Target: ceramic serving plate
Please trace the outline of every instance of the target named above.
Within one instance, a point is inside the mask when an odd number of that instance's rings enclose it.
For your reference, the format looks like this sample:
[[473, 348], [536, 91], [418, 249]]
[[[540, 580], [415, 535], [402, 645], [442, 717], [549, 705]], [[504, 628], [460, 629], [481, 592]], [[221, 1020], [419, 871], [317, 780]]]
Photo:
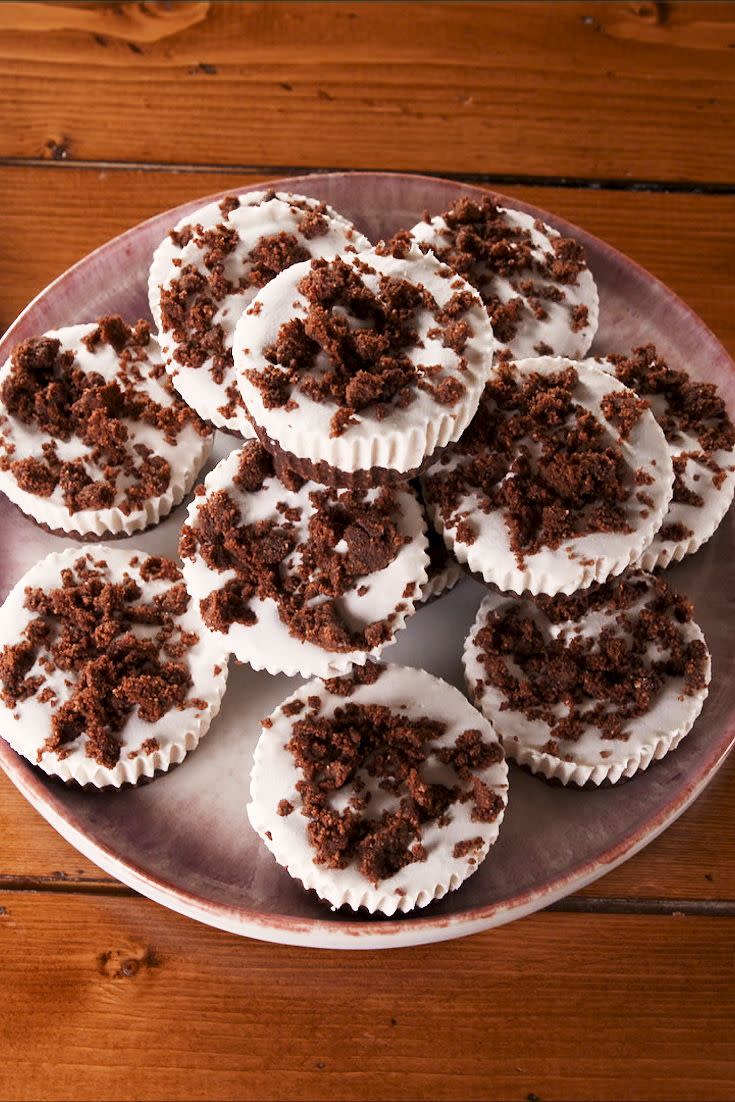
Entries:
[[[469, 934], [528, 914], [598, 878], [653, 839], [699, 795], [735, 741], [735, 681], [729, 673], [732, 612], [735, 605], [734, 511], [700, 553], [669, 571], [673, 582], [693, 599], [713, 656], [713, 682], [703, 714], [680, 748], [629, 782], [600, 792], [557, 788], [511, 767], [509, 806], [497, 843], [477, 873], [447, 898], [411, 915], [389, 920], [333, 911], [303, 890], [277, 865], [250, 828], [246, 815], [250, 762], [261, 719], [296, 687], [299, 680], [259, 673], [233, 663], [223, 709], [199, 748], [167, 776], [127, 791], [90, 795], [48, 779], [0, 740], [0, 765], [31, 804], [75, 847], [111, 875], [175, 911], [229, 931], [271, 941], [330, 948], [379, 948], [433, 942]], [[697, 377], [716, 381], [735, 408], [735, 364], [697, 316], [661, 283], [606, 244], [544, 211], [502, 196], [501, 202], [524, 209], [583, 241], [602, 298], [600, 328], [592, 353], [610, 353], [649, 341]], [[118, 311], [130, 320], [147, 315], [146, 280], [152, 250], [177, 220], [214, 196], [159, 215], [104, 245], [60, 277], [27, 308], [0, 344], [0, 363], [16, 342], [46, 330]], [[462, 194], [482, 193], [454, 182], [402, 175], [355, 173], [282, 179], [272, 185], [327, 200], [374, 240], [414, 223], [425, 208], [438, 213]], [[483, 595], [483, 587], [468, 578], [448, 595], [419, 610], [385, 658], [421, 667], [461, 687], [461, 648]], [[44, 533], [3, 498], [0, 502], [0, 599], [38, 558], [65, 545], [62, 539]], [[183, 505], [156, 530], [130, 539], [131, 546], [175, 556]], [[219, 435], [214, 462], [233, 447], [233, 439]]]

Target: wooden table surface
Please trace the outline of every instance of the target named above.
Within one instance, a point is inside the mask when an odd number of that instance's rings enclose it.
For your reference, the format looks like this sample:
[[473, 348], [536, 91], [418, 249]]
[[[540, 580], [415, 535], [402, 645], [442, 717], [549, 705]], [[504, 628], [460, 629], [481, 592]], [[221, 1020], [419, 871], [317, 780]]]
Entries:
[[[504, 190], [568, 217], [617, 246], [680, 293], [735, 354], [735, 9], [734, 3], [147, 3], [0, 4], [0, 330], [50, 280], [96, 245], [163, 208], [223, 188], [246, 186], [275, 175], [321, 169], [392, 169], [449, 175]], [[683, 817], [638, 856], [555, 908], [506, 927], [452, 943], [384, 953], [326, 953], [262, 944], [226, 935], [168, 912], [107, 877], [60, 839], [0, 775], [0, 1097], [18, 1099], [731, 1099], [735, 1094], [735, 758]]]

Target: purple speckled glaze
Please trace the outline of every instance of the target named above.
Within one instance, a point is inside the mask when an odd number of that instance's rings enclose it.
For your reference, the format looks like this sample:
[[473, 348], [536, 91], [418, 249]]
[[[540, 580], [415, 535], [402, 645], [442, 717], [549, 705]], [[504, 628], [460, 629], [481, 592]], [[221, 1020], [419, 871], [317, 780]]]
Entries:
[[[245, 812], [250, 762], [261, 719], [299, 683], [234, 665], [220, 716], [198, 749], [170, 774], [146, 785], [118, 793], [90, 795], [53, 783], [0, 741], [0, 765], [33, 806], [71, 843], [110, 874], [174, 910], [223, 929], [271, 941], [331, 948], [376, 948], [427, 943], [469, 934], [532, 912], [596, 879], [654, 838], [690, 804], [714, 774], [735, 741], [735, 681], [729, 676], [731, 623], [735, 604], [734, 516], [732, 511], [711, 541], [694, 556], [669, 571], [672, 581], [693, 599], [713, 656], [713, 684], [701, 718], [679, 749], [626, 784], [597, 792], [555, 788], [512, 767], [509, 808], [497, 843], [477, 873], [446, 899], [398, 920], [364, 919], [330, 910], [302, 890], [272, 858], [252, 832]], [[735, 409], [735, 365], [703, 322], [667, 288], [612, 248], [550, 214], [508, 197], [499, 201], [527, 211], [582, 240], [600, 291], [601, 319], [592, 354], [616, 353], [652, 339], [663, 354], [701, 378], [715, 381]], [[0, 345], [2, 361], [19, 339], [114, 310], [131, 319], [147, 315], [146, 277], [153, 248], [176, 221], [210, 199], [202, 199], [157, 216], [108, 243], [75, 266], [39, 295], [11, 328]], [[454, 182], [394, 174], [357, 173], [309, 176], [275, 181], [272, 186], [325, 199], [374, 240], [414, 223], [424, 208], [438, 213], [462, 194], [483, 194]], [[461, 687], [461, 648], [483, 595], [483, 587], [468, 578], [443, 600], [423, 607], [386, 655], [389, 660], [422, 667]], [[0, 599], [29, 565], [65, 541], [42, 531], [2, 498], [0, 507], [3, 553], [0, 562]], [[156, 529], [130, 541], [145, 550], [173, 554], [185, 509], [180, 507]], [[233, 445], [222, 438], [215, 460]]]

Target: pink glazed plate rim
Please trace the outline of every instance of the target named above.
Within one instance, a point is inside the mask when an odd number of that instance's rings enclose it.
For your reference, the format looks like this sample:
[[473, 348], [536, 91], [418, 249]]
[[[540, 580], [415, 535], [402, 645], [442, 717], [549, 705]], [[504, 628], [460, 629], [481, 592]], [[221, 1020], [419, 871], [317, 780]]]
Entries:
[[[266, 914], [241, 907], [230, 907], [198, 897], [128, 861], [84, 832], [60, 799], [43, 784], [40, 776], [0, 739], [0, 766], [31, 805], [75, 848], [109, 874], [145, 896], [177, 912], [225, 931], [273, 942], [321, 948], [375, 949], [431, 943], [468, 935], [526, 916], [584, 887], [634, 855], [656, 837], [693, 803], [717, 771], [735, 743], [735, 723], [729, 725], [672, 798], [624, 840], [566, 875], [505, 901], [472, 908], [453, 916], [411, 917], [410, 922], [309, 919]], [[490, 191], [500, 204], [522, 209], [593, 246], [619, 269], [633, 270], [656, 288], [669, 307], [684, 316], [735, 379], [735, 364], [707, 326], [677, 295], [639, 265], [608, 244], [559, 217], [524, 202], [488, 189], [439, 178], [406, 173], [324, 173], [276, 179], [224, 190], [157, 214], [94, 250], [63, 273], [34, 298], [7, 331], [0, 345], [0, 355], [4, 358], [10, 345], [27, 337], [25, 322], [62, 282], [69, 280], [80, 267], [109, 250], [117, 249], [144, 227], [160, 221], [163, 229], [203, 205], [232, 193], [269, 187], [298, 192], [317, 180], [352, 177], [369, 184], [370, 179], [424, 180], [428, 186], [441, 183], [470, 192]], [[40, 331], [37, 319], [31, 330]]]

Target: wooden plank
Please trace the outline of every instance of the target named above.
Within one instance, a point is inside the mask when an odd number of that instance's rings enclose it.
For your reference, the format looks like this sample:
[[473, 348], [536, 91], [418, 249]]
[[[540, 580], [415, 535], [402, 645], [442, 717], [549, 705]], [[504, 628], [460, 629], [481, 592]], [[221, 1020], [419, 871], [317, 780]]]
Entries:
[[41, 888], [54, 888], [66, 884], [84, 887], [111, 885], [116, 883], [61, 838], [26, 801], [14, 787], [5, 774], [0, 771], [0, 898], [7, 886], [23, 882]]
[[[44, 285], [96, 246], [125, 229], [163, 209], [221, 189], [254, 186], [263, 176], [236, 173], [183, 173], [152, 171], [82, 169], [60, 165], [44, 167], [0, 167], [0, 208], [3, 212], [3, 235], [0, 244], [0, 329], [4, 328]], [[594, 189], [513, 187], [514, 195], [568, 218], [620, 248], [678, 292], [704, 319], [735, 354], [735, 270], [731, 261], [735, 247], [735, 196], [722, 196], [599, 191]]]
[[[0, 4], [0, 156], [212, 164], [374, 167], [417, 170], [663, 180], [735, 181], [735, 144], [726, 140], [735, 116], [732, 48], [735, 43], [735, 3], [480, 3], [340, 3], [218, 3], [209, 5], [115, 4], [79, 12], [80, 5]], [[193, 8], [189, 27], [180, 9]]]
[[27, 2], [5, 2], [0, 9], [0, 30], [7, 31], [55, 32], [73, 30], [111, 37], [127, 42], [155, 42], [175, 34], [203, 20], [207, 16], [210, 6], [209, 2], [183, 2], [147, 5], [136, 3], [114, 4], [33, 3]]
[[543, 915], [457, 943], [381, 953], [338, 953], [267, 946], [204, 928], [140, 900], [68, 896], [31, 897], [20, 894], [4, 899], [1, 927], [5, 1013], [0, 1038], [0, 1092], [5, 1099], [90, 1099], [397, 1099], [730, 1099], [735, 1088], [731, 1027], [735, 1010], [735, 923], [718, 918]]

